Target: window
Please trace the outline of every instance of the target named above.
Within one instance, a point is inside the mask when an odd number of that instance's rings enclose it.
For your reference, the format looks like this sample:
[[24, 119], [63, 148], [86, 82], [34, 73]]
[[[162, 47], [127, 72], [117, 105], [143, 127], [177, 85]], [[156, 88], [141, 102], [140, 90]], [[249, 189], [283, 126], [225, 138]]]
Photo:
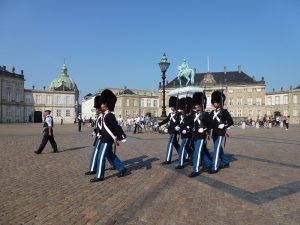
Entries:
[[11, 101], [11, 88], [9, 87], [7, 87], [6, 91], [7, 101]]
[[253, 116], [253, 111], [252, 110], [248, 110], [248, 116], [251, 117]]
[[298, 111], [299, 110], [295, 109], [293, 111], [293, 116], [298, 116]]
[[267, 115], [270, 116], [271, 114], [271, 110], [267, 110]]
[[57, 104], [61, 104], [61, 97], [62, 96], [58, 95], [56, 97], [56, 102]]
[[233, 91], [234, 90], [230, 89], [229, 88], [228, 93], [233, 93]]
[[133, 107], [136, 107], [137, 106], [136, 101], [136, 99], [133, 99]]
[[125, 110], [125, 115], [126, 117], [129, 116], [129, 111]]
[[272, 105], [272, 99], [270, 95], [267, 99], [267, 103], [268, 105]]
[[248, 88], [247, 91], [247, 92], [251, 93], [249, 92], [252, 92], [252, 88]]
[[239, 97], [237, 99], [237, 105], [242, 105], [242, 99], [243, 98]]
[[20, 101], [20, 90], [18, 88], [16, 91], [16, 99], [15, 97], [17, 103], [18, 102]]
[[130, 105], [130, 100], [128, 99], [126, 99], [126, 106], [129, 107]]
[[210, 107], [211, 103], [211, 96], [207, 96], [207, 106]]
[[293, 103], [296, 104], [298, 103], [298, 96], [299, 95], [295, 94], [293, 96]]
[[257, 88], [256, 90], [257, 92], [261, 92], [261, 88]]
[[248, 105], [252, 105], [252, 98], [248, 98]]
[[284, 115], [283, 113], [284, 116], [288, 116], [288, 110], [286, 108], [284, 111]]
[[257, 116], [261, 116], [262, 114], [261, 110], [257, 110]]
[[234, 110], [232, 109], [230, 109], [229, 112], [232, 117], [234, 117]]
[[153, 107], [157, 107], [157, 100], [153, 100]]
[[27, 103], [31, 103], [31, 96], [30, 95], [26, 95], [25, 98], [25, 102]]
[[280, 96], [275, 96], [275, 105], [279, 105], [280, 103]]
[[66, 105], [70, 105], [71, 103], [71, 96], [66, 96]]
[[140, 106], [143, 107], [144, 107], [144, 99], [141, 99], [140, 102]]
[[283, 104], [288, 104], [288, 95], [284, 95], [283, 98]]
[[239, 117], [243, 116], [242, 115], [242, 110], [238, 110], [237, 115]]
[[133, 111], [133, 117], [136, 117], [137, 113], [136, 115], [136, 111]]
[[52, 104], [52, 97], [50, 95], [46, 95], [46, 103], [47, 105]]
[[16, 117], [19, 117], [21, 113], [20, 114], [21, 109], [19, 108], [17, 108], [16, 111]]
[[147, 107], [151, 107], [151, 100], [149, 99], [147, 99]]
[[234, 105], [234, 101], [233, 97], [230, 97], [229, 100], [229, 105]]
[[157, 111], [154, 111], [154, 117], [157, 117]]
[[36, 104], [41, 104], [41, 95], [36, 95], [36, 102], [35, 100]]
[[262, 98], [258, 97], [256, 99], [256, 105], [261, 105], [262, 103]]
[[70, 117], [70, 109], [66, 109], [66, 117]]
[[57, 109], [56, 112], [56, 116], [60, 117], [61, 115], [61, 109]]

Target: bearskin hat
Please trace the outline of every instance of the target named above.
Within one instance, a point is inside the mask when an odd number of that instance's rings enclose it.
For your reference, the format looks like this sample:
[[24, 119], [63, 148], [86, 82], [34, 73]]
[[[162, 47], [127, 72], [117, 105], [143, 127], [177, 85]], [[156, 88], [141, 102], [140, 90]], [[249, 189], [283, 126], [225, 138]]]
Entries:
[[226, 97], [222, 92], [217, 90], [218, 91], [214, 91], [212, 94], [211, 99], [211, 104], [213, 104], [215, 102], [219, 103], [223, 105], [224, 105], [224, 104]]
[[177, 97], [173, 96], [172, 95], [169, 99], [169, 106], [170, 108], [173, 107], [176, 109], [177, 101]]
[[115, 105], [117, 101], [117, 97], [115, 95], [111, 90], [107, 89], [103, 90], [105, 91], [102, 91], [101, 95], [101, 99], [102, 103], [101, 101], [102, 104], [106, 104], [108, 108], [110, 111], [114, 111]]
[[203, 102], [203, 97], [204, 97], [202, 92], [195, 92], [193, 95], [193, 106], [197, 105], [201, 105], [205, 102]]
[[99, 109], [102, 103], [102, 99], [101, 95], [99, 95], [95, 97], [94, 100], [94, 108], [98, 109], [98, 107]]
[[191, 97], [186, 97], [186, 109], [187, 113], [191, 112], [193, 108], [193, 101]]
[[186, 108], [186, 98], [183, 98], [179, 99], [178, 105], [178, 109], [183, 110], [187, 109]]

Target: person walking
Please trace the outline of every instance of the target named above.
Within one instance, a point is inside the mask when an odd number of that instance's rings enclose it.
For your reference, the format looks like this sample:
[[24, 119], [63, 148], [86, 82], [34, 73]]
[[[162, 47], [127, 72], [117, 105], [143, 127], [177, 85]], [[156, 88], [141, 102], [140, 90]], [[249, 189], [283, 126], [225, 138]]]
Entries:
[[42, 141], [39, 147], [34, 153], [39, 154], [41, 154], [48, 141], [50, 141], [52, 148], [54, 153], [58, 153], [57, 145], [53, 134], [53, 127], [54, 125], [52, 116], [50, 116], [51, 112], [50, 110], [45, 110], [44, 113], [44, 121], [43, 125], [44, 129], [43, 132], [43, 136]]
[[78, 119], [78, 132], [81, 132], [81, 128], [82, 120], [81, 114], [79, 114]]

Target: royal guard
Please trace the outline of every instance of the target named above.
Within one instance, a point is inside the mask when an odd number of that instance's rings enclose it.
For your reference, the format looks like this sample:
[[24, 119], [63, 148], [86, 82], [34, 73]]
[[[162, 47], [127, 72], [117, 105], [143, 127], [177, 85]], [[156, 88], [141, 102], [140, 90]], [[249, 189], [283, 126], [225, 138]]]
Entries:
[[162, 162], [162, 165], [168, 164], [172, 164], [171, 163], [173, 148], [174, 146], [179, 156], [179, 149], [180, 147], [178, 143], [177, 137], [178, 133], [175, 129], [176, 126], [179, 125], [180, 121], [180, 115], [176, 110], [177, 103], [177, 99], [175, 96], [171, 96], [169, 100], [169, 106], [171, 110], [171, 111], [166, 119], [165, 119], [157, 125], [155, 127], [161, 126], [162, 125], [168, 123], [168, 127], [164, 130], [169, 133], [170, 136], [168, 142], [166, 150], [166, 155], [165, 160], [166, 161]]
[[200, 170], [200, 165], [202, 165], [202, 168], [210, 168], [211, 165], [210, 156], [206, 146], [206, 142], [207, 134], [212, 126], [212, 122], [209, 115], [205, 110], [206, 106], [206, 97], [204, 93], [200, 92], [196, 92], [193, 96], [193, 104], [195, 111], [193, 115], [193, 126], [192, 141], [194, 145], [193, 164], [192, 173], [188, 177], [194, 177], [199, 175], [201, 171]]
[[[231, 116], [227, 110], [223, 108], [224, 103], [226, 98], [222, 91], [215, 91], [212, 93], [211, 100], [211, 104], [214, 106], [215, 110], [211, 111], [210, 116], [213, 121], [213, 130], [212, 135], [214, 144], [214, 148], [212, 166], [210, 171], [209, 172], [213, 174], [218, 172], [220, 167], [224, 168], [229, 167], [229, 160], [224, 154], [224, 152], [222, 146], [222, 142], [226, 134], [226, 130], [231, 126], [233, 125], [233, 121]], [[221, 160], [221, 164], [220, 162], [219, 160]]]
[[174, 128], [176, 131], [180, 132], [181, 139], [181, 143], [179, 153], [179, 162], [175, 169], [180, 169], [184, 168], [184, 163], [188, 157], [185, 157], [191, 155], [192, 150], [191, 149], [191, 145], [192, 129], [193, 123], [192, 116], [193, 118], [192, 109], [190, 106], [191, 104], [191, 98], [187, 97], [186, 98], [182, 98], [179, 100], [178, 109], [177, 111], [180, 113], [180, 124]]
[[103, 114], [101, 121], [101, 126], [100, 147], [98, 155], [98, 159], [97, 170], [95, 178], [91, 179], [90, 182], [96, 182], [104, 180], [105, 166], [105, 159], [106, 157], [111, 161], [114, 166], [119, 172], [118, 176], [122, 177], [126, 175], [127, 171], [124, 164], [113, 151], [113, 144], [118, 145], [120, 140], [124, 144], [126, 141], [126, 136], [123, 130], [118, 124], [115, 116], [113, 113], [117, 99], [114, 93], [110, 89], [105, 89], [101, 94], [101, 110]]
[[[99, 95], [94, 98], [94, 107], [96, 110], [97, 119], [96, 119], [95, 123], [95, 127], [93, 132], [93, 136], [95, 137], [93, 144], [93, 152], [90, 160], [89, 169], [85, 174], [85, 175], [89, 175], [96, 174], [97, 164], [98, 160], [98, 155], [101, 141], [100, 140], [101, 136], [102, 124], [102, 118], [103, 114], [101, 110], [101, 103], [102, 105], [101, 96]], [[111, 161], [108, 159], [111, 165], [113, 165]]]

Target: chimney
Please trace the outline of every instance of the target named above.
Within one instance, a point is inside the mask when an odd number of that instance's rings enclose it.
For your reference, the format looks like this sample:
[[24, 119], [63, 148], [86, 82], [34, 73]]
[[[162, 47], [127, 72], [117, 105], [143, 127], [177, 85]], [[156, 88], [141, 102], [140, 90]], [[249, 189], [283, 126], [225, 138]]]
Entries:
[[4, 64], [3, 69], [5, 72], [6, 70], [6, 66]]
[[13, 65], [12, 69], [12, 73], [15, 73], [15, 67]]
[[273, 88], [273, 92], [275, 92], [275, 88]]
[[25, 74], [24, 73], [23, 69], [22, 71], [21, 69], [21, 75]]
[[281, 87], [281, 92], [283, 92], [283, 87]]
[[262, 76], [261, 81], [264, 81], [264, 76]]
[[242, 66], [238, 65], [238, 73], [241, 73], [241, 67]]
[[161, 86], [161, 82], [159, 82], [159, 89]]
[[35, 88], [34, 84], [32, 87], [32, 90], [36, 89]]
[[47, 86], [43, 86], [44, 91], [46, 87]]
[[227, 72], [227, 66], [224, 66], [224, 74], [228, 73]]

